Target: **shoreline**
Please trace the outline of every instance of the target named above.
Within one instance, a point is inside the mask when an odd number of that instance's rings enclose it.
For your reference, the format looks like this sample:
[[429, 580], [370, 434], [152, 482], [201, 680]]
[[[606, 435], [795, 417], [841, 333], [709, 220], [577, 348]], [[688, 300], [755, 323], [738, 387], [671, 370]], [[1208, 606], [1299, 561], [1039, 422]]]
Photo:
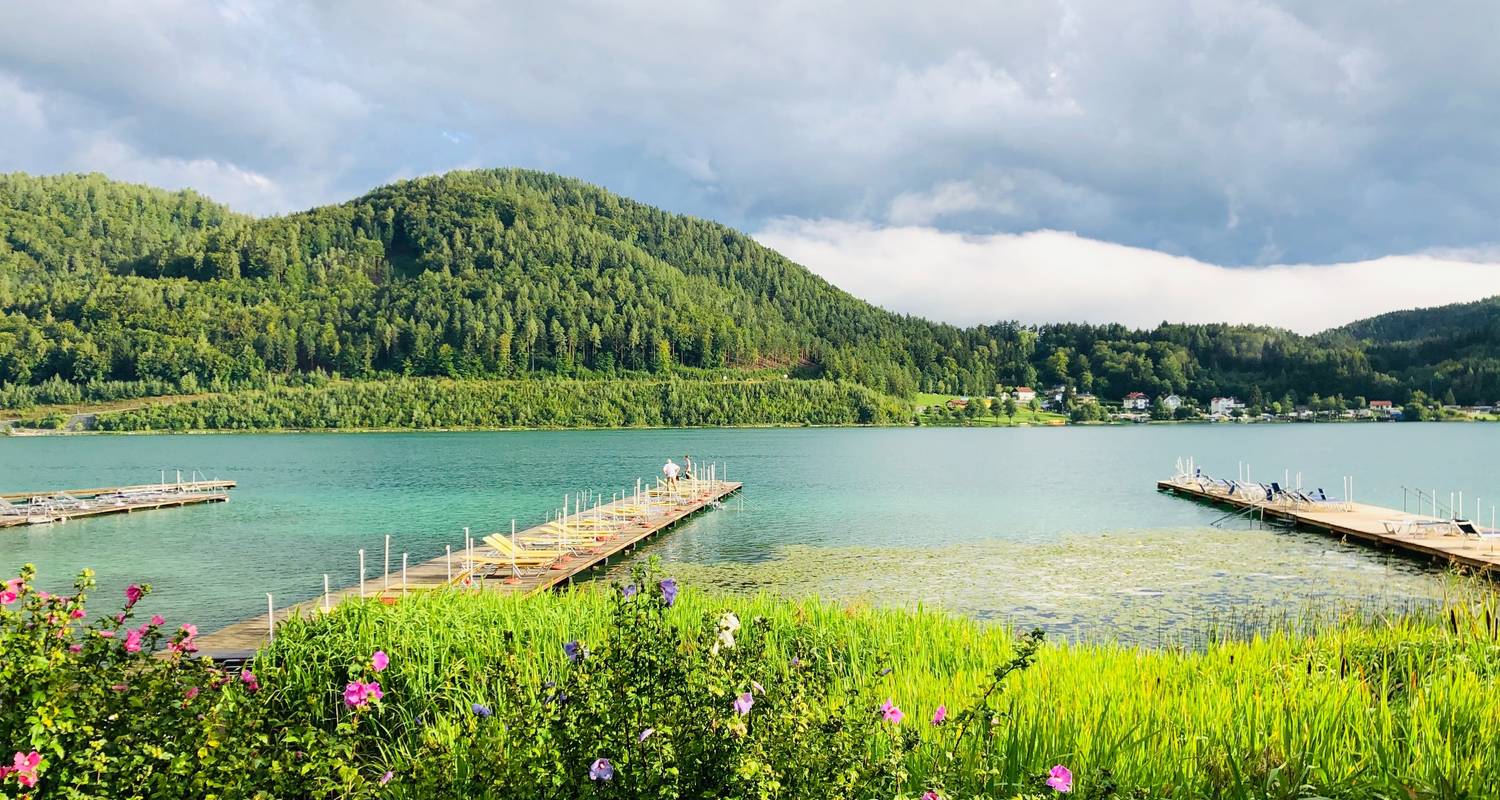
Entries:
[[[51, 430], [11, 426], [0, 428], [0, 439], [20, 438], [118, 436], [278, 434], [282, 435], [315, 434], [525, 432], [717, 430], [848, 429], [989, 429], [996, 430], [1019, 429], [1062, 429], [1074, 427], [1104, 428], [1109, 427], [1225, 426], [1231, 427], [1303, 425], [1381, 425], [1393, 423], [1382, 420], [1340, 420], [1311, 421], [1293, 420], [1234, 422], [1203, 420], [1154, 420], [1142, 422], [1110, 421], [1067, 422], [1060, 424], [1021, 423], [997, 425], [929, 424], [839, 424], [787, 423], [703, 426], [596, 426], [506, 427], [471, 426], [311, 428], [199, 428], [180, 430], [105, 431], [101, 430]], [[1424, 420], [1420, 423], [1483, 424], [1500, 420], [1458, 419]]]

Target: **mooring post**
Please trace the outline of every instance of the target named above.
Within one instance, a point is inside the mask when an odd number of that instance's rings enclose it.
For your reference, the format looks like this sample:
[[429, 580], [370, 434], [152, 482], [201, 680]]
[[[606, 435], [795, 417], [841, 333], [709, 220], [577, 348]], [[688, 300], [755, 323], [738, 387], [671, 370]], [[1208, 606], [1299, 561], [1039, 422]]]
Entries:
[[445, 544], [445, 558], [446, 580], [450, 585], [452, 581], [451, 566], [451, 545]]
[[465, 565], [466, 570], [472, 577], [473, 563], [472, 559], [473, 555], [473, 545], [469, 527], [465, 526], [464, 533], [466, 550]]
[[365, 575], [366, 571], [365, 564], [365, 550], [361, 548], [358, 552], [359, 560], [359, 590], [361, 600], [365, 599]]
[[331, 610], [330, 583], [329, 575], [325, 573], [323, 576], [324, 590], [324, 606], [325, 614]]
[[274, 603], [272, 593], [267, 593], [268, 609], [268, 639], [274, 639]]
[[384, 557], [383, 580], [383, 588], [389, 588], [390, 562], [390, 545], [391, 537], [387, 533], [384, 538]]
[[401, 587], [403, 595], [407, 592], [407, 576], [408, 554], [403, 551], [402, 558], [402, 583]]

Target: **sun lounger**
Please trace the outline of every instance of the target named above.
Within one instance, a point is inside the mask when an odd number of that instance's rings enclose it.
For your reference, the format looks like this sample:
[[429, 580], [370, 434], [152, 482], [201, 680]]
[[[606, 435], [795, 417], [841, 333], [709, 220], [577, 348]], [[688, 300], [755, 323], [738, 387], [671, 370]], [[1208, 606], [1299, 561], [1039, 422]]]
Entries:
[[1453, 525], [1457, 530], [1458, 534], [1467, 538], [1483, 538], [1483, 533], [1471, 522], [1467, 520], [1454, 520]]
[[523, 547], [512, 543], [510, 539], [505, 536], [497, 534], [491, 534], [483, 538], [484, 543], [492, 548], [502, 557], [519, 557], [523, 558], [560, 557], [571, 554], [567, 550], [547, 548], [535, 548]]

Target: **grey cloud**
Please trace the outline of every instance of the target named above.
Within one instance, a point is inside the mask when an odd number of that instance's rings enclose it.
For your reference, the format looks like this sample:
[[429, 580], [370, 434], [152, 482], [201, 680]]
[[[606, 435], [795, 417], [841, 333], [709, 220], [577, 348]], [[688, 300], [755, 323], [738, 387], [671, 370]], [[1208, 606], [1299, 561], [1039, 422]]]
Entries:
[[281, 211], [351, 196], [385, 179], [472, 164], [529, 166], [572, 174], [669, 208], [755, 229], [784, 216], [932, 225], [975, 235], [1049, 228], [1226, 264], [1352, 261], [1391, 253], [1490, 245], [1500, 196], [1500, 149], [1491, 133], [1500, 119], [1500, 54], [1486, 39], [1500, 21], [1500, 6], [1336, 2], [1308, 4], [1203, 0], [1149, 4], [1064, 0], [995, 4], [870, 2], [718, 4], [687, 2], [410, 5], [389, 0], [297, 4], [270, 1], [214, 4], [167, 2], [0, 9], [0, 90], [35, 99], [32, 106], [0, 106], [0, 115], [41, 115], [49, 134], [0, 151], [0, 168], [51, 171], [134, 158], [140, 179], [195, 180], [195, 170], [214, 176], [223, 200], [257, 211]]

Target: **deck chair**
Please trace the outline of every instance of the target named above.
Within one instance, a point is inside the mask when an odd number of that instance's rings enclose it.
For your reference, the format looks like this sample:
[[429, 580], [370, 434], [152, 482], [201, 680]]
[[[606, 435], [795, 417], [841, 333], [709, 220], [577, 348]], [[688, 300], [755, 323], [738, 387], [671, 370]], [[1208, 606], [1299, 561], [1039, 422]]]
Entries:
[[1465, 520], [1454, 520], [1453, 523], [1457, 530], [1458, 534], [1467, 538], [1473, 538], [1482, 539], [1484, 535], [1471, 521]]
[[493, 534], [484, 537], [482, 541], [496, 551], [501, 558], [508, 559], [512, 557], [520, 559], [533, 559], [550, 558], [554, 560], [573, 553], [564, 549], [529, 548], [513, 544], [505, 535]]

